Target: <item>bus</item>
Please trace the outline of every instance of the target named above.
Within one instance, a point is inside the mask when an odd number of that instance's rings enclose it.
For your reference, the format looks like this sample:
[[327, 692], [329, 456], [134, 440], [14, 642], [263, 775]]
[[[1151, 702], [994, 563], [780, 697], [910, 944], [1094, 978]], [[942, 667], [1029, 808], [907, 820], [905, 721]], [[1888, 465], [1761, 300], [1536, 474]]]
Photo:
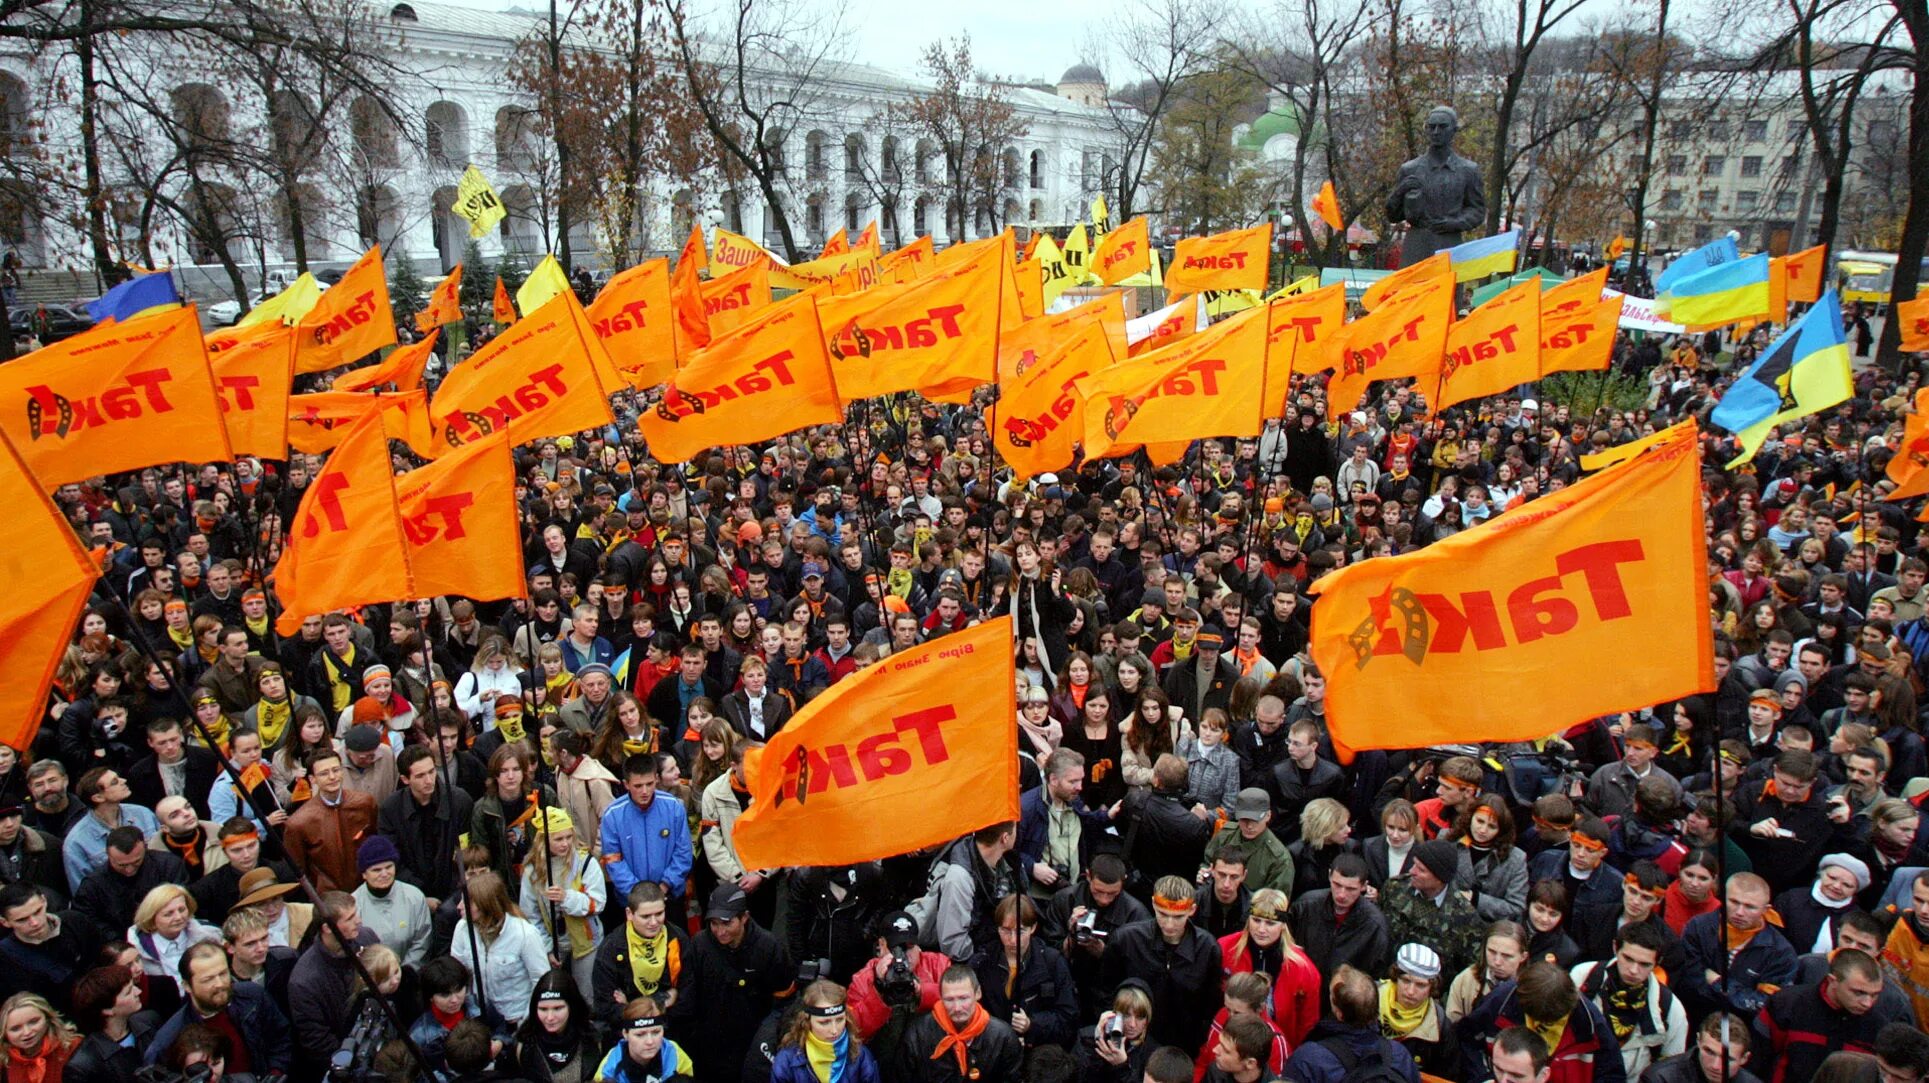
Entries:
[[[1892, 293], [1898, 258], [1894, 253], [1844, 251], [1837, 254], [1837, 283], [1841, 299], [1845, 303], [1863, 303], [1882, 307], [1888, 304]], [[1921, 262], [1917, 277], [1918, 284], [1929, 277], [1929, 257]]]

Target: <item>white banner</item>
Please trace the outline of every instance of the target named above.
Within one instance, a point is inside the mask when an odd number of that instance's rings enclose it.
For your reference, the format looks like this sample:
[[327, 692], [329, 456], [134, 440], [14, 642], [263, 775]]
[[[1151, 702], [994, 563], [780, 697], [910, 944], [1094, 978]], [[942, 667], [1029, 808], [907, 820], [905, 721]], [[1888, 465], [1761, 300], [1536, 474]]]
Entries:
[[1684, 334], [1687, 328], [1683, 325], [1663, 320], [1656, 316], [1653, 299], [1621, 294], [1617, 291], [1604, 288], [1602, 295], [1605, 300], [1619, 295], [1625, 298], [1618, 325], [1622, 328], [1669, 334]]

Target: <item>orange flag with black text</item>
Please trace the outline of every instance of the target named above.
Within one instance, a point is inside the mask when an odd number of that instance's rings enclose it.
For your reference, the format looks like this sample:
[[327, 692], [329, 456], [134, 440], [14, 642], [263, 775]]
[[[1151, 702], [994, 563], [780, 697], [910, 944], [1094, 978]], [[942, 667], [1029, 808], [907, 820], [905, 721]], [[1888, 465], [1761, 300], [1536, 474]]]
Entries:
[[1344, 219], [1339, 205], [1335, 188], [1330, 179], [1322, 183], [1312, 202], [1312, 208], [1330, 229], [1337, 231], [1344, 229]]
[[0, 506], [8, 510], [0, 525], [0, 576], [8, 586], [0, 601], [0, 672], [8, 676], [0, 685], [0, 742], [18, 751], [29, 748], [48, 713], [49, 693], [57, 668], [69, 646], [68, 631], [77, 626], [101, 570], [80, 546], [74, 531], [47, 494], [50, 484], [34, 477], [8, 437], [0, 436]]
[[936, 262], [933, 238], [926, 234], [892, 252], [879, 257], [878, 263], [880, 274], [883, 278], [903, 284], [923, 278], [935, 270]]
[[1376, 309], [1396, 295], [1421, 283], [1445, 276], [1451, 283], [1454, 277], [1448, 252], [1441, 251], [1391, 273], [1368, 284], [1361, 297], [1362, 307], [1369, 311]]
[[1819, 301], [1827, 278], [1826, 244], [1791, 253], [1784, 257], [1782, 265], [1785, 275], [1785, 298], [1789, 302], [1814, 304]]
[[1001, 250], [992, 247], [976, 258], [905, 286], [883, 285], [855, 294], [820, 299], [817, 308], [840, 398], [849, 401], [917, 389], [931, 396], [956, 396], [995, 379], [999, 335]]
[[498, 335], [444, 378], [430, 406], [433, 446], [437, 455], [508, 427], [520, 443], [607, 425], [612, 421], [605, 378], [615, 378], [608, 357], [573, 293], [565, 290]]
[[748, 323], [719, 337], [680, 368], [665, 388], [662, 400], [639, 416], [638, 426], [653, 456], [663, 462], [685, 462], [710, 448], [754, 443], [806, 427], [843, 421], [843, 411], [813, 296], [802, 293], [766, 308]]
[[1104, 285], [1116, 285], [1133, 275], [1149, 273], [1151, 266], [1151, 253], [1148, 221], [1144, 216], [1140, 216], [1105, 234], [1092, 253], [1092, 268]]
[[634, 266], [611, 278], [584, 313], [595, 335], [602, 342], [617, 370], [626, 382], [635, 388], [647, 388], [668, 380], [675, 368], [676, 354], [668, 259], [660, 258]]
[[287, 543], [274, 571], [274, 586], [283, 608], [275, 626], [280, 635], [293, 635], [306, 617], [348, 606], [417, 597], [395, 493], [388, 444], [378, 412], [371, 412], [353, 425], [305, 491], [289, 529]]
[[1108, 336], [1099, 320], [1085, 320], [1045, 355], [1028, 354], [1018, 362], [1010, 378], [1002, 382], [999, 400], [984, 412], [985, 423], [999, 451], [1019, 480], [1070, 466], [1084, 430], [1084, 401], [1077, 388], [1077, 382], [1112, 366], [1114, 360]]
[[1626, 296], [1618, 293], [1613, 297], [1585, 303], [1583, 308], [1550, 314], [1544, 293], [1541, 323], [1541, 376], [1565, 371], [1594, 371], [1606, 369], [1612, 361], [1613, 348]]
[[1437, 395], [1428, 395], [1429, 408], [1437, 411], [1462, 401], [1484, 397], [1536, 380], [1541, 374], [1540, 278], [1534, 277], [1508, 288], [1453, 323], [1448, 332]]
[[769, 261], [757, 261], [726, 274], [700, 283], [704, 306], [706, 324], [711, 335], [719, 335], [740, 326], [757, 312], [771, 303], [771, 282]]
[[421, 333], [426, 334], [438, 327], [461, 320], [463, 316], [460, 306], [460, 289], [464, 265], [458, 263], [432, 291], [427, 307], [415, 315], [416, 328]]
[[1909, 301], [1901, 302], [1893, 307], [1899, 323], [1900, 349], [1905, 352], [1918, 352], [1929, 351], [1929, 293]]
[[1030, 320], [1001, 332], [998, 347], [998, 382], [1005, 384], [1026, 368], [1062, 345], [1087, 322], [1097, 325], [1105, 335], [1110, 356], [1123, 359], [1129, 348], [1126, 326], [1124, 291], [1112, 291], [1065, 311]]
[[1267, 416], [1282, 416], [1293, 373], [1311, 374], [1336, 366], [1337, 345], [1341, 340], [1346, 311], [1345, 284], [1337, 283], [1308, 292], [1280, 297], [1268, 303], [1269, 355], [1264, 402]]
[[68, 483], [159, 463], [225, 461], [233, 458], [194, 306], [184, 306], [128, 322], [102, 325], [0, 365], [0, 426], [37, 480], [51, 489]]
[[1439, 371], [1453, 314], [1454, 278], [1450, 273], [1416, 281], [1381, 307], [1346, 325], [1339, 346], [1338, 367], [1327, 388], [1327, 405], [1329, 421], [1354, 408], [1371, 381], [1413, 377], [1434, 377]]
[[1018, 751], [1005, 697], [986, 694], [1015, 682], [1012, 619], [1003, 616], [897, 652], [842, 679], [797, 712], [761, 749], [750, 750], [744, 762], [750, 801], [734, 827], [733, 844], [746, 867], [843, 866], [916, 851], [1018, 816]]
[[1127, 355], [1136, 358], [1174, 344], [1198, 332], [1206, 321], [1197, 295], [1176, 296], [1166, 306], [1126, 322], [1128, 344]]
[[319, 372], [351, 364], [382, 348], [397, 343], [397, 333], [379, 244], [365, 252], [298, 322], [303, 332], [297, 356], [296, 373]]
[[425, 389], [396, 393], [376, 393], [331, 391], [294, 395], [288, 403], [287, 445], [294, 451], [313, 454], [337, 447], [361, 418], [378, 414], [385, 437], [404, 442], [415, 454], [432, 459], [436, 454]]
[[[1629, 461], [1607, 469], [1415, 552], [1355, 563], [1316, 580], [1310, 650], [1327, 682], [1326, 725], [1337, 751], [1410, 748], [1446, 743], [1530, 741], [1548, 737], [1587, 719], [1641, 708], [1714, 689], [1698, 433], [1688, 422]], [[1613, 680], [1597, 679], [1604, 659], [1625, 657], [1638, 649], [1640, 664], [1616, 667]]]
[[432, 463], [395, 478], [396, 501], [419, 596], [460, 595], [482, 601], [522, 596], [525, 590], [518, 510], [514, 495], [516, 480], [509, 433], [503, 430], [455, 450]]
[[708, 345], [712, 338], [704, 304], [700, 273], [708, 264], [701, 227], [693, 225], [674, 267], [671, 282], [671, 297], [674, 334], [680, 364], [694, 351]]
[[1247, 229], [1224, 232], [1203, 237], [1187, 237], [1178, 241], [1164, 275], [1164, 285], [1169, 294], [1210, 290], [1263, 290], [1268, 282], [1272, 226], [1268, 223]]
[[502, 279], [499, 275], [496, 279], [493, 297], [493, 322], [506, 326], [512, 325], [519, 319], [513, 300]]
[[366, 391], [392, 384], [397, 391], [410, 391], [421, 387], [425, 368], [439, 337], [439, 328], [431, 330], [421, 341], [398, 347], [386, 358], [376, 364], [355, 369], [336, 377], [330, 386], [334, 391]]
[[288, 457], [289, 412], [298, 330], [277, 320], [248, 326], [237, 336], [225, 339], [225, 348], [209, 351], [209, 364], [233, 454], [279, 460]]
[[1268, 357], [1268, 324], [1263, 310], [1251, 309], [1164, 349], [1117, 364], [1078, 383], [1085, 402], [1083, 445], [1087, 458], [1102, 458], [1122, 444], [1168, 444], [1210, 437], [1257, 437], [1263, 425], [1263, 395]]

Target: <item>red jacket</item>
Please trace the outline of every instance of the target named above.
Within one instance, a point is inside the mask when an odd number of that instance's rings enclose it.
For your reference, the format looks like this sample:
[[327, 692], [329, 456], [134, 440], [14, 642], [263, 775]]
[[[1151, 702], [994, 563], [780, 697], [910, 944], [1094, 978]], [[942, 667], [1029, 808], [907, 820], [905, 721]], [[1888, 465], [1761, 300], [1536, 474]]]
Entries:
[[[1272, 985], [1271, 1006], [1271, 1021], [1293, 1047], [1300, 1044], [1320, 1018], [1323, 981], [1318, 967], [1302, 949], [1293, 946], [1285, 949], [1279, 975]], [[1247, 933], [1242, 930], [1220, 939], [1224, 976], [1252, 971], [1252, 960], [1246, 944]]]
[[[1207, 1041], [1201, 1048], [1195, 1062], [1194, 1083], [1202, 1083], [1209, 1068], [1213, 1065], [1219, 1040], [1229, 1013], [1222, 1007], [1214, 1018]], [[1290, 1051], [1286, 1038], [1274, 1021], [1268, 1017], [1267, 1022], [1273, 1033], [1273, 1040], [1263, 1067], [1272, 1074], [1268, 1078], [1278, 1076], [1283, 1070], [1284, 1062]]]
[[829, 683], [834, 684], [858, 670], [858, 664], [854, 656], [854, 651], [847, 651], [841, 659], [833, 660], [825, 648], [820, 648], [813, 654], [824, 667], [829, 675]]
[[[847, 1009], [860, 1041], [867, 1041], [890, 1019], [891, 1009], [882, 1000], [875, 987], [876, 972], [874, 959], [859, 969], [850, 982], [847, 999]], [[940, 952], [924, 950], [914, 970], [920, 985], [919, 1012], [929, 1012], [938, 1001], [940, 976], [952, 965], [950, 959]]]

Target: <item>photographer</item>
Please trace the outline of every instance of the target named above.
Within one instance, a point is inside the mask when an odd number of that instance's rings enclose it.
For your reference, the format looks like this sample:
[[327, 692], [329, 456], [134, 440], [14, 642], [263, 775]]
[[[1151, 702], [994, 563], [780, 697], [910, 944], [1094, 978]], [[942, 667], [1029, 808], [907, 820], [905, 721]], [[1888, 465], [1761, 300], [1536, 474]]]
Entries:
[[1082, 1006], [1097, 1007], [1106, 995], [1101, 983], [1101, 968], [1108, 938], [1117, 929], [1152, 917], [1146, 905], [1125, 892], [1126, 867], [1119, 855], [1108, 853], [1095, 856], [1081, 881], [1058, 891], [1042, 913], [1040, 934], [1061, 951], [1067, 959]]
[[1146, 1040], [1153, 1012], [1151, 995], [1145, 984], [1137, 979], [1126, 979], [1113, 998], [1111, 1009], [1101, 1014], [1095, 1026], [1080, 1035], [1078, 1054], [1080, 1083], [1136, 1083], [1144, 1077], [1146, 1065], [1154, 1046]]
[[939, 999], [939, 979], [952, 962], [942, 953], [924, 951], [918, 944], [920, 930], [915, 920], [901, 910], [886, 915], [879, 924], [875, 957], [855, 973], [849, 986], [849, 1011], [858, 1039], [868, 1042], [897, 1017], [928, 1011]]

